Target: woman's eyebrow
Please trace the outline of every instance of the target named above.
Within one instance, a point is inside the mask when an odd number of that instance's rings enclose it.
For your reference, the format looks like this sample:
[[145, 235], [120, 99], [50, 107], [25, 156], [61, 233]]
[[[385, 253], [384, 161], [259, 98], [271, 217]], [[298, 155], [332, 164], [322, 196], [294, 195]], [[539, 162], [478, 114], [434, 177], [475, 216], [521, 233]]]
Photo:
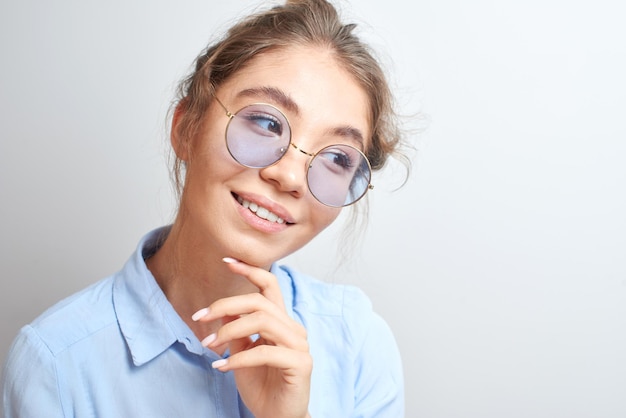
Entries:
[[262, 87], [244, 89], [237, 94], [237, 97], [244, 97], [263, 98], [278, 104], [283, 108], [299, 116], [299, 106], [284, 92], [277, 88], [269, 86], [264, 86]]
[[363, 134], [359, 129], [348, 125], [340, 126], [332, 129], [328, 132], [334, 136], [338, 136], [352, 141], [356, 143], [363, 149], [365, 144], [364, 143], [364, 138]]

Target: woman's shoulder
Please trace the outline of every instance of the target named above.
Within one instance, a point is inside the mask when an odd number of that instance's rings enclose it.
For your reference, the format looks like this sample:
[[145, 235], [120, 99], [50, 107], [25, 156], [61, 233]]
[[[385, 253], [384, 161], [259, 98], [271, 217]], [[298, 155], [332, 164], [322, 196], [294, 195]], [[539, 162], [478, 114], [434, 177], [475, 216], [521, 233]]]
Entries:
[[[292, 309], [293, 314], [307, 329], [308, 339], [315, 366], [312, 378], [312, 404], [321, 409], [334, 397], [340, 402], [354, 398], [354, 416], [403, 416], [403, 382], [401, 358], [392, 330], [384, 319], [376, 313], [368, 296], [360, 288], [350, 285], [324, 282], [285, 266], [279, 266], [272, 270], [278, 277], [287, 307]], [[380, 362], [381, 355], [386, 359]]]
[[81, 290], [54, 304], [21, 330], [20, 334], [39, 339], [52, 353], [59, 352], [103, 328], [116, 323], [116, 319], [112, 302], [112, 292], [114, 276], [110, 276], [95, 283]]

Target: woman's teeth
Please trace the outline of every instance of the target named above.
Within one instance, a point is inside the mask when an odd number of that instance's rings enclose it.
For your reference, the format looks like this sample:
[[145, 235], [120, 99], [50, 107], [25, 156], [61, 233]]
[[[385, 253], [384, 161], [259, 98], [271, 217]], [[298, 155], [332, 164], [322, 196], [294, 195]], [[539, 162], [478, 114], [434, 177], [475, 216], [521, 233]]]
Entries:
[[284, 220], [268, 210], [268, 209], [259, 206], [255, 203], [247, 201], [240, 197], [237, 197], [238, 202], [244, 207], [248, 209], [254, 213], [259, 217], [267, 220], [271, 222], [275, 222], [280, 224], [284, 223]]

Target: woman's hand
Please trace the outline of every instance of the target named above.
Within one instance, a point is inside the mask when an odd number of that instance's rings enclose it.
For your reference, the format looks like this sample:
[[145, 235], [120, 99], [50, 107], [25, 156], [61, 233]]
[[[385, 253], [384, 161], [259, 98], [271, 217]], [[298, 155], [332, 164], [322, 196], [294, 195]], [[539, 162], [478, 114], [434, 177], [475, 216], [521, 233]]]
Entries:
[[[226, 257], [231, 271], [244, 277], [260, 289], [260, 292], [231, 297], [218, 300], [208, 307], [194, 314], [193, 319], [201, 321], [212, 321], [221, 318], [224, 324], [218, 331], [203, 340], [203, 344], [210, 348], [214, 348], [228, 344], [230, 351], [230, 358], [213, 362], [213, 367], [224, 372], [233, 370], [239, 392], [244, 402], [254, 415], [259, 418], [301, 418], [308, 417], [308, 408], [312, 363], [305, 328], [287, 315], [278, 281], [274, 275], [267, 271]], [[251, 336], [256, 334], [260, 336], [255, 342]]]

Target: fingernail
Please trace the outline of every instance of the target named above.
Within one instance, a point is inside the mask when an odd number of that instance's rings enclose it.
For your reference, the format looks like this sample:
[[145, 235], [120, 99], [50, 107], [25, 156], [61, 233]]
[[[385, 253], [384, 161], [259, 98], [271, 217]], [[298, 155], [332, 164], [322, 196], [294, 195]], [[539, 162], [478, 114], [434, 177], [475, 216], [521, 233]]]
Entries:
[[192, 315], [192, 319], [193, 321], [197, 321], [205, 316], [209, 313], [209, 308], [203, 308], [201, 309]]
[[215, 368], [219, 368], [227, 364], [228, 360], [226, 359], [219, 359], [221, 360], [217, 360], [213, 362], [212, 363], [212, 367]]
[[229, 257], [225, 257], [221, 260], [224, 261], [224, 262], [229, 264], [238, 263], [239, 261], [239, 260]]
[[206, 337], [201, 341], [201, 344], [206, 347], [208, 347], [212, 342], [216, 340], [217, 337], [216, 333], [213, 333]]

